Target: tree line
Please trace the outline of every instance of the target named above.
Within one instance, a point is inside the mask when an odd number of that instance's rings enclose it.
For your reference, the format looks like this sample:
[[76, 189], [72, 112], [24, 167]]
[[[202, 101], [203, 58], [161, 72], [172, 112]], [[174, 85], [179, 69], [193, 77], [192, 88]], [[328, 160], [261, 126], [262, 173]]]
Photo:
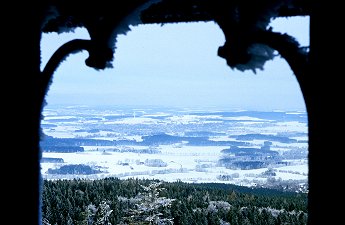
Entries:
[[83, 179], [63, 180], [44, 180], [42, 194], [42, 223], [46, 225], [103, 225], [148, 224], [201, 225], [270, 225], [287, 224], [300, 225], [307, 224], [307, 193], [287, 192], [262, 188], [250, 188], [229, 184], [207, 183], [201, 184], [178, 182], [165, 182], [158, 180], [131, 178], [125, 180], [117, 178], [105, 178], [96, 180]]

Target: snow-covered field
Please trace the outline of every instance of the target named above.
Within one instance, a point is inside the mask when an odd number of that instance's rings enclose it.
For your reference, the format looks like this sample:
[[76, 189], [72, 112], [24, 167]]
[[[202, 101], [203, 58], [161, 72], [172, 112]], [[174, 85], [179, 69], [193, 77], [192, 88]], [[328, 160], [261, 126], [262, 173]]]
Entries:
[[[85, 151], [68, 153], [56, 152], [42, 152], [44, 158], [62, 158], [64, 163], [41, 163], [41, 172], [44, 179], [70, 179], [78, 177], [93, 179], [109, 177], [129, 178], [131, 177], [157, 179], [168, 181], [199, 182], [214, 182], [229, 183], [248, 186], [258, 185], [266, 183], [268, 179], [278, 181], [287, 181], [292, 180], [303, 183], [307, 183], [308, 175], [308, 163], [306, 155], [307, 145], [307, 124], [305, 118], [268, 118], [260, 113], [255, 117], [256, 113], [235, 115], [215, 112], [202, 112], [155, 110], [130, 109], [113, 111], [108, 109], [97, 110], [83, 107], [74, 107], [70, 108], [53, 108], [44, 110], [43, 130], [45, 134], [55, 138], [90, 138], [100, 140], [127, 140], [134, 141], [139, 144], [131, 145], [115, 145], [99, 146], [81, 145]], [[256, 134], [294, 139], [294, 142], [285, 142], [273, 139], [257, 138], [245, 140], [249, 147], [262, 147], [266, 141], [270, 141], [270, 150], [275, 151], [282, 155], [291, 152], [292, 156], [283, 160], [286, 164], [268, 166], [267, 168], [251, 169], [232, 169], [224, 167], [218, 161], [223, 155], [222, 150], [230, 147], [222, 145], [218, 146], [188, 145], [188, 141], [184, 141], [170, 144], [161, 144], [152, 146], [140, 145], [143, 137], [153, 135], [157, 133], [163, 133], [180, 137], [185, 137], [188, 132], [198, 135], [202, 132], [207, 132], [211, 134], [207, 139], [215, 142], [220, 141], [239, 141], [237, 135]], [[47, 170], [61, 167], [70, 164], [82, 164], [99, 169], [100, 173], [90, 175], [62, 174], [49, 174]], [[305, 112], [289, 112], [284, 114], [288, 116], [301, 115], [305, 116]], [[157, 153], [143, 153], [143, 149], [154, 149]], [[300, 156], [293, 157], [294, 152], [302, 152]], [[269, 170], [275, 173], [268, 175]], [[220, 179], [220, 177], [227, 177], [227, 179]]]
[[[42, 157], [51, 157], [64, 159], [64, 163], [41, 163], [43, 177], [50, 179], [83, 177], [93, 179], [102, 178], [112, 176], [123, 178], [135, 177], [142, 178], [159, 179], [169, 181], [175, 181], [180, 180], [186, 182], [215, 182], [230, 183], [250, 186], [259, 182], [265, 182], [267, 178], [261, 174], [267, 170], [267, 168], [253, 169], [252, 170], [228, 169], [218, 166], [217, 162], [221, 154], [220, 152], [224, 147], [219, 146], [215, 147], [189, 147], [175, 148], [172, 146], [159, 146], [162, 150], [162, 154], [138, 154], [129, 152], [125, 153], [114, 152], [108, 147], [96, 147], [85, 146], [86, 151], [78, 153], [54, 153], [44, 152]], [[303, 180], [307, 179], [308, 169], [306, 160], [295, 160], [294, 165], [284, 166], [273, 168], [277, 171], [275, 178], [285, 180]], [[99, 166], [102, 172], [101, 174], [93, 175], [47, 175], [48, 168], [56, 168], [66, 164], [84, 164], [92, 166]], [[161, 167], [150, 167], [143, 164], [148, 159], [160, 159], [168, 165]], [[218, 175], [235, 175], [232, 181], [224, 181], [217, 179]]]

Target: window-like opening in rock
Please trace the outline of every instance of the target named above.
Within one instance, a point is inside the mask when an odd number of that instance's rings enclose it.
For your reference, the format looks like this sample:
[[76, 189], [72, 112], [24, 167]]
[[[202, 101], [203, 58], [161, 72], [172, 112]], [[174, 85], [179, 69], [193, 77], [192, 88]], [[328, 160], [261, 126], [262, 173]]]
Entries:
[[[243, 72], [230, 69], [226, 64], [225, 60], [217, 56], [217, 49], [224, 44], [224, 36], [216, 24], [212, 22], [206, 23], [187, 23], [160, 25], [141, 25], [134, 27], [125, 35], [118, 35], [116, 46], [114, 68], [98, 71], [85, 66], [86, 52], [70, 56], [56, 71], [47, 98], [47, 104], [43, 111], [42, 129], [46, 136], [41, 144], [43, 150], [42, 175], [44, 179], [81, 178], [95, 179], [109, 177], [117, 177], [124, 179], [133, 177], [192, 183], [226, 183], [244, 186], [258, 186], [307, 192], [308, 170], [307, 153], [308, 149], [307, 118], [303, 97], [297, 81], [285, 60], [278, 56], [272, 61], [267, 62], [263, 71], [251, 72]], [[303, 46], [308, 46], [308, 31], [309, 23], [306, 18], [275, 19], [272, 23], [274, 30], [288, 33], [297, 38]], [[47, 56], [68, 39], [77, 37], [88, 38], [85, 30], [81, 29], [66, 35], [45, 34], [42, 43], [43, 65]]]

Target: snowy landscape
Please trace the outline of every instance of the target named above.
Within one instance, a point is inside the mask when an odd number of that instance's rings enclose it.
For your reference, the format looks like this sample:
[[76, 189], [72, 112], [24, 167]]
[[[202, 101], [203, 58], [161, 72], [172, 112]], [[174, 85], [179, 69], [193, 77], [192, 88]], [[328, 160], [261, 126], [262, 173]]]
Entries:
[[41, 142], [42, 155], [41, 172], [44, 179], [70, 179], [77, 178], [98, 179], [107, 177], [160, 179], [166, 181], [177, 181], [199, 183], [228, 183], [245, 186], [249, 186], [289, 188], [295, 191], [307, 192], [308, 176], [308, 133], [307, 114], [303, 111], [273, 111], [267, 112], [242, 110], [230, 111], [230, 110], [142, 107], [101, 107], [79, 106], [48, 106], [43, 110], [42, 129], [44, 136]]

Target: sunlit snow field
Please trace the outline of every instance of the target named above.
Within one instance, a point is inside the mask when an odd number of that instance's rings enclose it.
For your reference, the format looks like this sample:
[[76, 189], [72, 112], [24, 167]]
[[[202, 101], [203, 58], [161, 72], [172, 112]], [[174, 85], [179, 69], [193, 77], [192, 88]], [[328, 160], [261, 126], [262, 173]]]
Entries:
[[[44, 112], [44, 117], [42, 124], [44, 134], [56, 138], [90, 138], [100, 140], [129, 140], [139, 144], [132, 145], [94, 146], [82, 145], [85, 151], [68, 153], [50, 152], [43, 151], [42, 157], [63, 159], [64, 163], [41, 163], [41, 172], [44, 179], [70, 179], [78, 177], [92, 179], [111, 177], [128, 178], [133, 177], [140, 178], [159, 179], [167, 181], [199, 182], [214, 182], [229, 183], [247, 186], [251, 186], [266, 183], [267, 179], [284, 180], [296, 180], [306, 184], [308, 175], [308, 163], [306, 153], [308, 147], [307, 140], [307, 126], [305, 112], [284, 112], [286, 118], [268, 118], [260, 113], [247, 115], [222, 113], [218, 111], [204, 112], [200, 111], [163, 109], [136, 109], [130, 108], [113, 110], [109, 109], [96, 109], [77, 106], [79, 107], [67, 107], [47, 108]], [[212, 134], [207, 139], [216, 143], [224, 141], [238, 141], [235, 135], [256, 134], [270, 135], [289, 138], [297, 141], [290, 143], [271, 140], [270, 150], [275, 151], [282, 155], [289, 152], [302, 152], [301, 156], [285, 158], [286, 165], [273, 165], [266, 168], [252, 169], [231, 169], [223, 166], [218, 162], [223, 155], [222, 151], [230, 146], [195, 146], [189, 145], [187, 140], [171, 144], [147, 145], [140, 145], [143, 137], [161, 133], [172, 135], [176, 137], [185, 137], [189, 132], [198, 135], [202, 132], [208, 132]], [[48, 174], [48, 170], [68, 164], [84, 164], [99, 169], [101, 173], [89, 175], [63, 174]], [[256, 148], [262, 147], [267, 140], [260, 139], [244, 140], [249, 147]], [[275, 175], [268, 178], [265, 174], [268, 169], [274, 169]], [[147, 164], [151, 161], [157, 160], [165, 165], [160, 166]], [[143, 149], [151, 149], [158, 152], [154, 154], [142, 153]], [[228, 176], [232, 178], [225, 180], [219, 179], [220, 176]]]

